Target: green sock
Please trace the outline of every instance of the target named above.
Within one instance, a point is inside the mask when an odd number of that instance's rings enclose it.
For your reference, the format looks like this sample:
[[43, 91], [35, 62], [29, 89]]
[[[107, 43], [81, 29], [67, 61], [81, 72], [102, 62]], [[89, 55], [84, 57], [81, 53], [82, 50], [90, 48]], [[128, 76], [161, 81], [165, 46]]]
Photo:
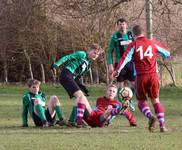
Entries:
[[106, 121], [106, 118], [104, 118], [104, 115], [101, 115], [100, 118], [100, 122], [102, 122]]
[[86, 109], [85, 108], [84, 116], [88, 116], [89, 115], [89, 111]]
[[35, 107], [35, 109], [38, 114], [38, 115], [43, 123], [44, 120], [45, 121], [47, 121], [45, 114], [45, 110], [40, 104], [36, 104]]
[[77, 107], [75, 106], [73, 106], [72, 111], [70, 115], [69, 120], [71, 122], [76, 122], [77, 111]]
[[60, 106], [56, 106], [55, 109], [57, 115], [59, 119], [59, 120], [63, 120], [63, 113]]

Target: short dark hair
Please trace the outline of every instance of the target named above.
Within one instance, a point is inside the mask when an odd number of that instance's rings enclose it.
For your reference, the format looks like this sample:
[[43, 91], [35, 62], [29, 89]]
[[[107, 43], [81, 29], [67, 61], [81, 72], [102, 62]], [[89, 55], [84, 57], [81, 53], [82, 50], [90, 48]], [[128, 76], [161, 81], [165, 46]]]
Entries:
[[99, 54], [103, 53], [104, 52], [102, 48], [101, 48], [99, 44], [95, 43], [94, 42], [91, 46], [90, 44], [90, 48], [89, 51], [93, 50], [97, 50], [95, 51], [99, 52]]
[[122, 22], [127, 22], [125, 18], [119, 18], [116, 23], [117, 23], [118, 26], [119, 22], [124, 23]]
[[134, 35], [139, 36], [141, 33], [142, 35], [143, 29], [140, 25], [139, 25], [135, 25], [132, 30]]
[[28, 87], [31, 87], [33, 85], [40, 85], [41, 83], [41, 82], [35, 79], [28, 79], [27, 83]]

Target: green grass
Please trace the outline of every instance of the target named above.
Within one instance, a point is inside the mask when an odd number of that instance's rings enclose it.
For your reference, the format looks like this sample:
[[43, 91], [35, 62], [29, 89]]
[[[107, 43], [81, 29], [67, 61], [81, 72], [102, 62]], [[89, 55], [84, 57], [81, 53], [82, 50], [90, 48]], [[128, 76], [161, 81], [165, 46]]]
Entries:
[[[140, 113], [138, 109], [133, 113], [137, 119], [138, 127], [132, 128], [128, 126], [128, 122], [125, 117], [121, 116], [117, 117], [113, 124], [107, 128], [78, 129], [74, 128], [62, 127], [57, 126], [45, 129], [37, 128], [34, 127], [30, 118], [29, 120], [30, 128], [20, 128], [21, 122], [21, 100], [22, 94], [26, 91], [26, 87], [22, 85], [1, 85], [0, 90], [0, 150], [70, 150], [118, 150], [122, 149], [127, 150], [180, 150], [182, 146], [182, 103], [181, 99], [182, 95], [182, 88], [167, 88], [161, 89], [160, 98], [161, 101], [165, 107], [167, 127], [171, 130], [166, 133], [160, 133], [158, 127], [155, 133], [149, 133], [147, 129], [147, 119]], [[58, 95], [61, 100], [62, 106], [64, 110], [65, 116], [68, 117], [74, 100], [70, 100], [65, 92], [62, 87], [58, 86], [46, 85], [42, 85], [42, 89], [48, 96], [53, 95]], [[100, 87], [90, 87], [91, 91], [89, 99], [90, 103], [93, 105], [97, 97], [104, 95], [104, 88]]]

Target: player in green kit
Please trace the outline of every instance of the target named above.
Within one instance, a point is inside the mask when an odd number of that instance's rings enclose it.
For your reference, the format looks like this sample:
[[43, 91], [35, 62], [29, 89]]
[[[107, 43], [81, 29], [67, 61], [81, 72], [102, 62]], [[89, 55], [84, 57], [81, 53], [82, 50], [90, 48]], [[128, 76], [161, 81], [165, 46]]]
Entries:
[[83, 116], [86, 109], [90, 112], [92, 111], [92, 110], [85, 95], [85, 92], [86, 94], [88, 93], [84, 90], [83, 85], [80, 84], [79, 79], [80, 77], [85, 75], [90, 69], [91, 67], [92, 61], [96, 60], [99, 56], [99, 55], [102, 51], [102, 50], [98, 44], [95, 44], [91, 45], [87, 52], [83, 51], [76, 51], [76, 52], [62, 57], [52, 65], [51, 70], [52, 68], [54, 72], [55, 70], [53, 69], [55, 69], [62, 65], [63, 67], [63, 68], [60, 75], [59, 80], [61, 84], [67, 92], [69, 94], [70, 98], [74, 97], [75, 99], [77, 114], [76, 122], [78, 127], [82, 127], [83, 125]]
[[[46, 97], [44, 93], [40, 91], [40, 86], [41, 82], [35, 79], [30, 79], [27, 84], [28, 86], [28, 90], [30, 90], [23, 95], [22, 104], [22, 127], [28, 127], [28, 113], [29, 113], [34, 122], [35, 126], [46, 127], [53, 125], [56, 123], [59, 124], [60, 125], [64, 125], [66, 124], [63, 118], [63, 114], [61, 109], [59, 100], [57, 96], [51, 96], [49, 102], [48, 101], [48, 106], [46, 109]], [[56, 114], [59, 120], [56, 122]]]
[[[108, 49], [108, 65], [109, 73], [111, 74], [114, 70], [114, 69], [117, 65], [119, 60], [122, 56], [126, 49], [127, 45], [133, 41], [134, 40], [133, 35], [131, 31], [127, 29], [127, 22], [125, 18], [119, 18], [116, 23], [117, 25], [117, 31], [114, 32], [109, 42]], [[126, 65], [121, 71], [119, 75], [116, 80], [117, 80], [118, 91], [119, 90], [126, 86], [125, 85], [126, 80], [130, 81], [131, 85], [131, 88], [134, 94], [135, 80], [135, 72], [133, 60], [132, 60], [126, 64]], [[130, 124], [130, 126], [135, 126], [137, 125], [136, 120], [132, 113], [130, 111], [126, 111], [124, 115], [128, 120]], [[124, 103], [124, 101], [123, 101], [118, 97], [117, 99]], [[113, 53], [115, 57], [113, 60]]]

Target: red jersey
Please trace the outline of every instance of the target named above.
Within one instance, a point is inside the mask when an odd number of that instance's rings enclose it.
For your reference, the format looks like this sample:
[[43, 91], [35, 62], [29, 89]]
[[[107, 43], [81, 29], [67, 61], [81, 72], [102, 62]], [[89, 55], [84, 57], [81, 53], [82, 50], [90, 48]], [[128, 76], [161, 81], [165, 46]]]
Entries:
[[99, 110], [93, 111], [87, 116], [84, 116], [84, 120], [86, 121], [89, 126], [94, 127], [104, 127], [105, 125], [103, 124], [105, 123], [100, 121], [100, 117], [102, 116], [104, 112], [103, 111], [98, 109]]
[[101, 97], [97, 99], [96, 105], [97, 109], [104, 111], [107, 110], [107, 109], [110, 104], [113, 108], [122, 107], [122, 104], [117, 100], [112, 100], [108, 99], [105, 97]]
[[151, 40], [143, 36], [139, 36], [136, 40], [128, 45], [127, 48], [125, 52], [121, 58], [115, 70], [116, 71], [119, 73], [128, 62], [132, 60], [130, 59], [134, 59], [134, 61], [136, 72], [137, 75], [154, 73], [154, 72], [158, 71], [156, 69], [156, 63], [157, 55], [159, 54], [163, 56], [164, 57], [169, 57], [170, 55], [169, 48], [154, 40]]
[[89, 125], [92, 127], [104, 127], [108, 125], [110, 123], [106, 122], [102, 122], [101, 123], [100, 118], [104, 113], [106, 109], [107, 111], [108, 106], [112, 106], [114, 108], [118, 108], [122, 107], [122, 105], [119, 101], [115, 100], [111, 100], [106, 98], [107, 97], [101, 97], [97, 99], [96, 106], [97, 109], [93, 111], [87, 116], [84, 119], [88, 124]]

